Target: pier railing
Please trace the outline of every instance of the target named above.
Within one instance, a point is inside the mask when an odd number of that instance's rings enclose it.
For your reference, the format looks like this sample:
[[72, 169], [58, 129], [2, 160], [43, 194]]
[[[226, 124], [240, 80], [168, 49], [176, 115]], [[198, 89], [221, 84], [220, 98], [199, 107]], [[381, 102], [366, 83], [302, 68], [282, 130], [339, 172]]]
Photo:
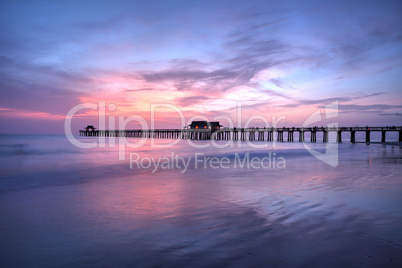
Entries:
[[370, 142], [371, 132], [381, 132], [381, 142], [386, 142], [386, 132], [399, 132], [399, 142], [402, 142], [402, 127], [391, 126], [381, 127], [367, 127], [304, 127], [260, 128], [222, 128], [217, 130], [205, 129], [158, 129], [114, 130], [102, 130], [88, 129], [79, 131], [80, 136], [97, 137], [122, 137], [145, 138], [158, 138], [181, 139], [204, 140], [214, 139], [215, 140], [227, 140], [274, 141], [274, 132], [277, 136], [276, 141], [284, 141], [284, 133], [286, 133], [288, 142], [294, 142], [294, 132], [298, 132], [298, 142], [305, 142], [305, 133], [310, 132], [310, 142], [317, 142], [317, 133], [323, 132], [322, 141], [327, 142], [329, 141], [328, 137], [330, 132], [336, 132], [336, 142], [342, 142], [342, 132], [350, 132], [350, 140], [352, 143], [356, 142], [356, 132], [365, 132], [365, 141]]

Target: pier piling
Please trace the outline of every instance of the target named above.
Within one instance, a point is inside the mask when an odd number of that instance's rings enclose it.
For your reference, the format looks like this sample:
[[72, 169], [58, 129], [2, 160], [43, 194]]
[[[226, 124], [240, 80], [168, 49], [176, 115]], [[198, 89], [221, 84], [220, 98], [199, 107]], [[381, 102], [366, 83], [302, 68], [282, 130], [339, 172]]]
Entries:
[[386, 131], [382, 130], [381, 133], [382, 133], [381, 138], [381, 142], [385, 142], [386, 138]]
[[316, 131], [314, 130], [312, 131], [311, 132], [310, 142], [316, 142]]
[[370, 141], [370, 130], [366, 130], [366, 143], [369, 143]]
[[342, 132], [343, 131], [339, 130], [337, 132], [337, 142], [340, 143], [342, 142]]
[[304, 142], [305, 138], [304, 140], [304, 130], [300, 131], [299, 132], [299, 142]]
[[351, 130], [351, 138], [350, 142], [353, 143], [355, 143], [355, 135], [356, 131]]

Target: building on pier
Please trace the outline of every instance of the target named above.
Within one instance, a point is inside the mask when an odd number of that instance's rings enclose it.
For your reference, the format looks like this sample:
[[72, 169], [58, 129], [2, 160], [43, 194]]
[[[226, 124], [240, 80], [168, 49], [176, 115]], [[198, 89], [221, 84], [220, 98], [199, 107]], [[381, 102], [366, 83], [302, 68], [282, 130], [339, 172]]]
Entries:
[[87, 127], [85, 127], [85, 130], [88, 131], [95, 131], [96, 128], [92, 125], [87, 125]]
[[209, 129], [213, 131], [219, 130], [222, 126], [223, 125], [220, 125], [218, 121], [214, 122], [202, 121], [192, 121], [192, 122], [188, 127], [188, 128], [193, 129]]

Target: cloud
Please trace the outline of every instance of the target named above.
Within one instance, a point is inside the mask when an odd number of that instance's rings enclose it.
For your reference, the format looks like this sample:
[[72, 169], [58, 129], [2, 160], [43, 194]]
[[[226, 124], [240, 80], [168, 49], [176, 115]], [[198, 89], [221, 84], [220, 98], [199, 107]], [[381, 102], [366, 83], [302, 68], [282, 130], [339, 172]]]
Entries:
[[169, 69], [164, 71], [148, 73], [144, 73], [143, 77], [146, 82], [159, 83], [159, 82], [172, 81], [177, 90], [184, 91], [196, 90], [201, 91], [207, 91], [211, 92], [216, 91], [222, 91], [222, 92], [234, 87], [247, 84], [254, 76], [257, 73], [262, 70], [274, 65], [276, 63], [267, 63], [263, 64], [246, 65], [248, 67], [239, 68], [238, 64], [212, 71], [197, 70], [193, 71], [188, 71], [180, 69]]
[[81, 83], [88, 83], [94, 81], [88, 76], [81, 73], [69, 70], [60, 66], [56, 66], [41, 64], [37, 64], [30, 62], [24, 62], [13, 59], [9, 57], [4, 56], [0, 56], [0, 67], [1, 75], [0, 79], [18, 79], [20, 82], [25, 80], [31, 83], [48, 79], [54, 83], [62, 81], [63, 85], [69, 82], [74, 84]]
[[282, 83], [284, 83], [280, 80], [282, 79], [277, 78], [273, 78], [269, 80], [278, 87], [282, 88]]
[[68, 87], [74, 84], [75, 88], [92, 82], [92, 79], [78, 73], [59, 70], [50, 66], [18, 62], [8, 57], [0, 56], [0, 106], [12, 109], [57, 115], [64, 114], [74, 106], [80, 103], [80, 97], [85, 96], [85, 93], [70, 89]]
[[385, 93], [379, 92], [376, 93], [368, 94], [351, 97], [335, 97], [331, 98], [315, 99], [293, 100], [297, 102], [294, 103], [279, 105], [279, 107], [294, 108], [305, 105], [309, 105], [320, 104], [324, 105], [330, 103], [337, 101], [341, 102], [345, 102], [367, 98], [375, 96], [383, 95]]
[[149, 87], [147, 88], [130, 89], [124, 89], [125, 92], [129, 92], [144, 91], [150, 91], [154, 90], [154, 88]]
[[177, 104], [183, 107], [189, 106], [200, 103], [206, 100], [209, 100], [210, 98], [206, 96], [191, 96], [189, 97], [185, 97], [176, 99], [175, 101], [177, 101]]
[[198, 82], [215, 83], [219, 82], [223, 80], [232, 79], [236, 78], [239, 74], [225, 70], [218, 70], [209, 72], [201, 70], [195, 71], [191, 71], [177, 70], [169, 70], [165, 71], [149, 73], [143, 75], [144, 80], [148, 82], [159, 82], [168, 80], [172, 81], [187, 82]]
[[360, 111], [379, 110], [385, 110], [398, 108], [402, 108], [402, 105], [392, 105], [382, 104], [366, 105], [346, 104], [340, 104], [339, 107], [340, 110], [347, 111]]
[[275, 96], [283, 98], [290, 100], [294, 100], [292, 98], [286, 95], [273, 90], [265, 89], [261, 90], [261, 92], [263, 92], [267, 93], [272, 96]]
[[380, 114], [377, 115], [384, 116], [402, 116], [402, 113], [382, 113]]
[[4, 108], [0, 108], [0, 115], [1, 117], [22, 118], [28, 118], [38, 120], [38, 119], [53, 120], [61, 120], [65, 119], [65, 116], [63, 115], [51, 114], [53, 113], [38, 112], [26, 110], [21, 110]]
[[18, 85], [18, 82], [14, 83], [8, 83], [4, 81], [0, 81], [0, 88], [2, 89], [0, 92], [0, 106], [7, 108], [35, 112], [47, 113], [57, 115], [64, 115], [73, 107], [81, 102], [80, 98], [86, 95], [82, 93], [42, 84], [22, 85]]

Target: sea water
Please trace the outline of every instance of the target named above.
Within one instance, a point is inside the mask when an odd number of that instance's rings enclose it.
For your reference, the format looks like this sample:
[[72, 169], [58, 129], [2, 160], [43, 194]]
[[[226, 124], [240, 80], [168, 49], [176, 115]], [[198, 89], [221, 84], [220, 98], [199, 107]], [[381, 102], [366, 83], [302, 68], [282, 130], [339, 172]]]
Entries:
[[[0, 267], [180, 267], [301, 267], [401, 267], [402, 263], [402, 147], [397, 144], [342, 143], [337, 146], [337, 163], [335, 167], [316, 158], [300, 142], [242, 142], [230, 144], [226, 141], [194, 141], [191, 145], [186, 139], [168, 147], [172, 140], [158, 140], [155, 145], [148, 141], [139, 148], [125, 148], [123, 160], [119, 160], [118, 138], [107, 138], [105, 147], [86, 149], [75, 147], [63, 136], [44, 136], [0, 135]], [[326, 153], [326, 143], [306, 143], [311, 150]], [[96, 142], [97, 138], [80, 137], [81, 142]], [[116, 146], [109, 142], [114, 139]]]

